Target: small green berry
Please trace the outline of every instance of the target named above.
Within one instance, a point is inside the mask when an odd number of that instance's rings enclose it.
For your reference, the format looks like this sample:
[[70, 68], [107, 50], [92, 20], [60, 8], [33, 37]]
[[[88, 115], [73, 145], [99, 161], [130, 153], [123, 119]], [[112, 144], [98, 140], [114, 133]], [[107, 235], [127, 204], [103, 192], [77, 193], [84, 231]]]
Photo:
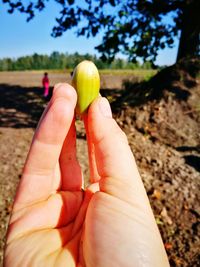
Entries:
[[76, 89], [78, 97], [76, 110], [78, 114], [82, 114], [86, 112], [90, 104], [98, 97], [100, 88], [100, 78], [98, 70], [94, 63], [90, 61], [85, 60], [80, 63], [76, 67], [73, 72], [72, 82], [72, 86]]

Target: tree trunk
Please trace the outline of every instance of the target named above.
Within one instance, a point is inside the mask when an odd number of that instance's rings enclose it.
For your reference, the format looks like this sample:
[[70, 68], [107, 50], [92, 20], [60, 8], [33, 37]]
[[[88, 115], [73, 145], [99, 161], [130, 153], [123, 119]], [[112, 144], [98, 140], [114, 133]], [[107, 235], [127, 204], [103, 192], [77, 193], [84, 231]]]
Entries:
[[200, 35], [200, 14], [199, 16], [200, 8], [200, 0], [190, 0], [185, 6], [183, 13], [182, 25], [181, 34], [178, 52], [177, 59], [177, 61], [183, 58], [188, 57], [194, 57], [199, 55]]

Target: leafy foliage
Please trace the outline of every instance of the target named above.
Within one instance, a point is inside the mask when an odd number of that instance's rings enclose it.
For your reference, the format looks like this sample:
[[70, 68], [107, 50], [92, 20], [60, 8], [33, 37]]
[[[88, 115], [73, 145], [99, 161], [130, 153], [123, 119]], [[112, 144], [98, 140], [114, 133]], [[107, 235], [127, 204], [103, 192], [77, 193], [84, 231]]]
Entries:
[[96, 57], [89, 54], [84, 54], [82, 55], [78, 53], [70, 54], [64, 53], [60, 53], [55, 51], [49, 55], [40, 55], [35, 53], [34, 55], [20, 57], [16, 59], [6, 58], [0, 59], [0, 71], [24, 70], [33, 70], [56, 69], [73, 69], [77, 64], [83, 60], [87, 59], [88, 60], [92, 60], [99, 69], [151, 69], [152, 66], [150, 62], [147, 62], [142, 65], [138, 63], [133, 63], [123, 59], [117, 58], [112, 63], [104, 62], [99, 58]]
[[[76, 28], [78, 36], [83, 35], [88, 37], [95, 36], [102, 31], [104, 32], [102, 43], [95, 48], [101, 53], [103, 61], [105, 59], [112, 61], [117, 53], [121, 52], [129, 56], [130, 60], [135, 61], [137, 57], [147, 60], [155, 61], [158, 50], [173, 46], [174, 40], [182, 28], [183, 16], [184, 10], [192, 3], [199, 0], [85, 0], [81, 1], [69, 0], [55, 0], [61, 7], [60, 15], [56, 20], [57, 25], [52, 29], [52, 36], [56, 37], [60, 36], [66, 31], [72, 28]], [[8, 12], [11, 13], [16, 9], [28, 15], [27, 19], [28, 21], [34, 17], [36, 10], [42, 11], [47, 4], [49, 0], [38, 0], [35, 2], [31, 0], [27, 1], [11, 0], [3, 0], [3, 3], [7, 3], [9, 6]]]

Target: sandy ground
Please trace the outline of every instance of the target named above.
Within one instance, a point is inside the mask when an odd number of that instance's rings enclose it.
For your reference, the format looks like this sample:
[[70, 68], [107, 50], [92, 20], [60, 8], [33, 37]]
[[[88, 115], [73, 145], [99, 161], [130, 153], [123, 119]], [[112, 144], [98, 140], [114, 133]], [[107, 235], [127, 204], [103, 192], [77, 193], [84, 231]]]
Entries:
[[[133, 152], [153, 209], [156, 220], [162, 235], [169, 258], [171, 266], [199, 266], [200, 258], [199, 248], [200, 240], [199, 228], [200, 224], [200, 153], [199, 114], [195, 109], [200, 100], [200, 88], [198, 87], [192, 90], [187, 101], [177, 100], [170, 92], [159, 101], [153, 101], [133, 107], [125, 105], [119, 112], [113, 106], [113, 113], [119, 124], [126, 133]], [[42, 73], [34, 72], [20, 72], [10, 73], [0, 73], [0, 113], [1, 117], [0, 138], [0, 234], [1, 238], [0, 249], [0, 267], [2, 263], [5, 235], [13, 200], [19, 180], [20, 180], [24, 163], [37, 122], [47, 103], [42, 96], [42, 89], [40, 85]], [[102, 90], [102, 95], [107, 96], [111, 103], [116, 97], [120, 97], [123, 80], [130, 77], [106, 75], [102, 77], [102, 87], [107, 89]], [[83, 124], [78, 120], [77, 125], [77, 153], [87, 184], [89, 176], [87, 154], [87, 146]], [[51, 83], [70, 81], [70, 75], [50, 73]]]
[[[41, 80], [43, 75], [43, 71], [25, 71], [23, 72], [17, 71], [13, 72], [0, 72], [0, 84], [18, 85], [22, 87], [41, 87]], [[109, 74], [104, 74], [100, 75], [101, 77], [101, 88], [121, 88], [121, 87], [123, 80], [129, 79], [133, 75], [131, 74], [115, 75], [111, 73], [110, 74], [108, 73]], [[50, 82], [50, 86], [53, 86], [52, 87], [57, 83], [62, 82], [66, 82], [70, 83], [71, 79], [70, 73], [66, 72], [67, 73], [61, 73], [51, 72], [50, 70], [49, 74]], [[142, 79], [143, 75], [143, 72], [141, 72], [140, 77], [136, 77], [135, 75], [135, 79]], [[146, 75], [146, 72], [144, 72], [144, 75]]]

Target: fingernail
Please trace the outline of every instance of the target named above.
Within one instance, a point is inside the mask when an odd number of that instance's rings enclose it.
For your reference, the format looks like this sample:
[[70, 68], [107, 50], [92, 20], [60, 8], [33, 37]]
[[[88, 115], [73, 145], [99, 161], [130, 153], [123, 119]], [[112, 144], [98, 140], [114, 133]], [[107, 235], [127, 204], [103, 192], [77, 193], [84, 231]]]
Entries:
[[99, 101], [98, 105], [99, 103], [99, 108], [103, 116], [110, 118], [112, 118], [112, 113], [110, 105], [107, 99], [103, 97], [100, 97]]

